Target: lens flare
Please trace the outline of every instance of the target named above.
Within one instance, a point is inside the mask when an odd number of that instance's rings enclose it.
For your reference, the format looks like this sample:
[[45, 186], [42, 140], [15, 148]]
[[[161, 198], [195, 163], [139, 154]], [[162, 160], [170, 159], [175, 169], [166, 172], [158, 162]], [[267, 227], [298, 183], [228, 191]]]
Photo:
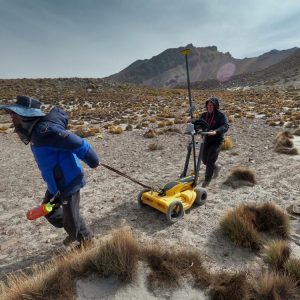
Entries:
[[233, 63], [227, 63], [223, 65], [218, 69], [217, 76], [216, 76], [218, 81], [223, 82], [227, 81], [234, 75], [236, 68], [235, 64]]

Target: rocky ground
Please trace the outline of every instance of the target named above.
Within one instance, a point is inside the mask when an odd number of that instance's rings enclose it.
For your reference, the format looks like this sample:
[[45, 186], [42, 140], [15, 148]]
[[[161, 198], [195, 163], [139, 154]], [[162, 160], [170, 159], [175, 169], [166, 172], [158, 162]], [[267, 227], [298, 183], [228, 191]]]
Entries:
[[[94, 170], [84, 166], [88, 184], [82, 189], [81, 212], [97, 237], [110, 233], [112, 229], [127, 225], [131, 227], [136, 238], [141, 242], [156, 241], [165, 247], [182, 246], [202, 251], [206, 266], [212, 271], [227, 270], [245, 270], [252, 275], [264, 265], [261, 257], [248, 250], [236, 247], [219, 231], [219, 222], [226, 211], [242, 203], [249, 202], [259, 203], [271, 201], [284, 209], [300, 203], [300, 155], [277, 154], [274, 150], [274, 139], [277, 133], [283, 130], [295, 131], [300, 126], [300, 90], [270, 90], [243, 89], [216, 91], [193, 91], [193, 100], [200, 111], [207, 96], [216, 95], [222, 99], [222, 108], [231, 122], [227, 135], [233, 139], [234, 147], [230, 150], [222, 151], [218, 161], [222, 166], [220, 176], [207, 188], [208, 200], [204, 206], [191, 208], [176, 224], [169, 224], [163, 214], [149, 207], [140, 208], [136, 199], [142, 187], [100, 166]], [[87, 138], [101, 158], [102, 162], [123, 172], [147, 185], [160, 188], [168, 182], [177, 179], [183, 168], [189, 136], [183, 134], [186, 125], [188, 102], [186, 90], [162, 90], [111, 84], [101, 80], [86, 79], [30, 80], [0, 80], [0, 104], [8, 103], [19, 94], [27, 94], [42, 100], [46, 110], [57, 104], [69, 112], [71, 130], [95, 128], [94, 135]], [[63, 251], [62, 241], [65, 237], [64, 230], [53, 228], [44, 218], [29, 222], [25, 216], [28, 209], [40, 203], [46, 189], [28, 146], [23, 145], [11, 130], [8, 115], [0, 115], [0, 280], [5, 280], [7, 274], [20, 270], [27, 270], [34, 264], [44, 262]], [[249, 167], [255, 172], [258, 184], [253, 187], [243, 187], [236, 189], [223, 185], [233, 168], [238, 166]], [[296, 216], [292, 221], [293, 229], [291, 241], [294, 255], [299, 256], [300, 232], [300, 219]], [[125, 129], [130, 123], [132, 130], [126, 130], [119, 134], [111, 134], [113, 125]], [[144, 134], [151, 128], [161, 132], [153, 138], [145, 138]], [[161, 146], [161, 150], [149, 151], [149, 144]], [[300, 154], [299, 137], [295, 137], [296, 142]], [[200, 169], [200, 180], [203, 176], [204, 168]]]
[[[261, 258], [247, 250], [236, 247], [219, 231], [219, 221], [226, 211], [242, 203], [272, 201], [284, 209], [292, 204], [299, 204], [300, 186], [300, 155], [292, 156], [275, 153], [273, 141], [275, 136], [282, 128], [267, 126], [263, 119], [240, 119], [231, 124], [228, 134], [232, 137], [235, 146], [230, 150], [221, 152], [219, 159], [222, 169], [219, 177], [207, 188], [208, 198], [206, 206], [192, 208], [178, 223], [170, 225], [163, 214], [149, 207], [140, 208], [137, 203], [137, 196], [142, 187], [102, 167], [93, 170], [85, 167], [88, 184], [82, 191], [81, 212], [96, 235], [101, 236], [122, 225], [129, 225], [139, 241], [156, 240], [166, 246], [175, 245], [198, 249], [203, 252], [205, 263], [209, 268], [216, 270], [247, 270], [251, 272], [261, 268]], [[11, 272], [29, 267], [33, 264], [45, 261], [60, 251], [65, 234], [63, 230], [53, 228], [43, 219], [28, 221], [25, 216], [27, 210], [40, 202], [46, 189], [28, 146], [23, 145], [14, 134], [0, 133], [1, 148], [0, 159], [0, 188], [1, 278]], [[186, 146], [190, 137], [181, 133], [171, 132], [147, 140], [144, 136], [145, 129], [126, 131], [119, 135], [113, 135], [104, 130], [101, 135], [87, 138], [100, 156], [103, 163], [107, 164], [131, 176], [148, 185], [160, 188], [169, 181], [176, 179], [181, 172], [185, 161]], [[233, 189], [222, 184], [235, 166], [250, 167], [255, 171], [258, 183], [256, 186]], [[299, 218], [293, 221], [293, 237], [296, 242], [300, 234]], [[162, 150], [150, 151], [148, 147], [150, 143], [157, 143], [163, 146]], [[185, 125], [176, 125], [183, 133]], [[200, 177], [204, 174], [201, 168]]]

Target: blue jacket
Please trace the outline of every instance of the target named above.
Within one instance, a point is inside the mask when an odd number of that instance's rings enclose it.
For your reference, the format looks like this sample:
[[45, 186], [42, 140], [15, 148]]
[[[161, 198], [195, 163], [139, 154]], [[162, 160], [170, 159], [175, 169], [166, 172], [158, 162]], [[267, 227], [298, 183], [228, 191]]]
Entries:
[[47, 184], [48, 191], [54, 196], [58, 191], [63, 196], [68, 196], [76, 192], [85, 185], [83, 170], [79, 158], [92, 168], [99, 166], [99, 158], [88, 142], [75, 134], [67, 131], [68, 119], [66, 113], [57, 107], [54, 107], [50, 112], [37, 123], [33, 129], [31, 139], [31, 148], [38, 166], [41, 172], [42, 177]]

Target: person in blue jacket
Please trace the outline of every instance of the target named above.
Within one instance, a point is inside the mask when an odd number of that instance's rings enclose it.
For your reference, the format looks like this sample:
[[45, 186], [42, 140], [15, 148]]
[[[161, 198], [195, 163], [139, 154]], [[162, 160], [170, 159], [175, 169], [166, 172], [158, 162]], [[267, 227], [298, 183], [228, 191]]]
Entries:
[[202, 114], [199, 119], [194, 122], [195, 128], [197, 131], [197, 122], [200, 123], [203, 119], [208, 125], [208, 134], [205, 139], [203, 152], [203, 156], [202, 161], [206, 167], [205, 174], [205, 178], [202, 184], [202, 187], [206, 187], [210, 184], [212, 177], [217, 177], [221, 167], [216, 164], [221, 147], [224, 140], [224, 135], [227, 131], [229, 127], [226, 117], [223, 112], [220, 111], [219, 106], [219, 99], [216, 97], [211, 97], [205, 102], [205, 106], [207, 111]]
[[16, 104], [10, 105], [2, 105], [0, 108], [6, 111], [10, 114], [15, 130], [22, 142], [26, 145], [30, 143], [32, 152], [39, 168], [42, 176], [47, 185], [47, 190], [44, 198], [43, 203], [47, 203], [51, 200], [56, 204], [53, 211], [46, 215], [46, 219], [54, 226], [60, 228], [64, 228], [68, 235], [63, 243], [68, 245], [75, 241], [84, 244], [92, 239], [93, 235], [80, 214], [79, 208], [80, 198], [80, 190], [85, 184], [83, 169], [81, 165], [80, 160], [84, 161], [90, 168], [96, 168], [100, 164], [98, 156], [86, 140], [67, 130], [68, 122], [67, 114], [61, 109], [55, 106], [47, 115], [40, 109], [41, 103], [37, 100], [27, 96], [17, 96]]

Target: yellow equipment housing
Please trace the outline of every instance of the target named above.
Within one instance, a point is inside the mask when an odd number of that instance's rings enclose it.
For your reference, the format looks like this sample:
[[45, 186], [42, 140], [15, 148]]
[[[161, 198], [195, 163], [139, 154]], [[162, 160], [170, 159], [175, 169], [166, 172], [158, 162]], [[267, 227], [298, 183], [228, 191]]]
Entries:
[[145, 190], [141, 192], [138, 198], [140, 205], [145, 205], [145, 204], [154, 208], [165, 214], [167, 218], [170, 222], [175, 222], [179, 219], [183, 217], [185, 211], [191, 208], [194, 203], [198, 205], [203, 205], [206, 201], [207, 195], [206, 191], [202, 188], [193, 188], [194, 176], [189, 176], [184, 178], [183, 178], [167, 183], [164, 187], [161, 192]]

